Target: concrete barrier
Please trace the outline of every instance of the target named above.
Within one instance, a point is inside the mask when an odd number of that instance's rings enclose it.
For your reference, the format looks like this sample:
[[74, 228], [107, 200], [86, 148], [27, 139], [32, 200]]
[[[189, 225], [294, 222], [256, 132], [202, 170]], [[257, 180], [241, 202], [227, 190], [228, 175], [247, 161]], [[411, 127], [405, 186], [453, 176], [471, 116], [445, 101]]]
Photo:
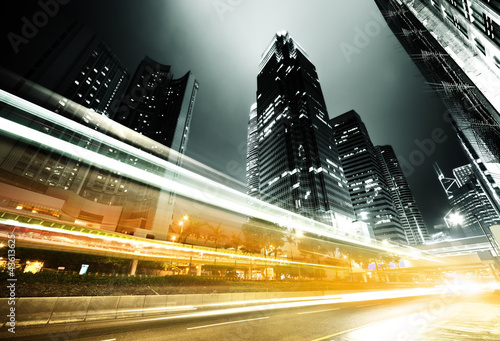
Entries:
[[168, 296], [166, 295], [147, 295], [149, 296], [145, 296], [143, 310], [143, 314], [144, 316], [149, 315], [160, 314], [164, 314], [168, 312], [167, 305]]
[[117, 309], [120, 296], [93, 296], [90, 301], [86, 317], [86, 321], [96, 320], [104, 318], [116, 318]]
[[55, 306], [56, 302], [59, 299], [56, 297], [36, 297], [32, 298], [18, 298], [16, 304], [16, 325], [21, 326], [41, 324], [45, 324], [49, 322]]
[[[144, 316], [159, 314], [168, 314], [183, 313], [203, 309], [215, 309], [264, 304], [272, 304], [276, 302], [251, 302], [253, 301], [286, 298], [290, 298], [299, 300], [304, 297], [319, 297], [342, 293], [348, 293], [348, 291], [314, 291], [304, 292], [258, 292], [236, 293], [190, 294], [168, 295], [107, 296], [42, 298], [18, 298], [16, 302], [16, 325], [20, 326], [53, 323], [91, 321], [103, 319], [109, 319]], [[0, 299], [2, 317], [0, 325], [4, 326], [7, 321], [7, 315], [8, 299]], [[226, 305], [223, 303], [236, 303]]]
[[92, 297], [82, 296], [84, 297], [59, 297], [55, 303], [49, 323], [74, 322], [80, 322], [84, 321], [87, 314], [88, 309], [90, 301]]
[[136, 296], [121, 296], [118, 302], [116, 316], [117, 318], [126, 317], [131, 317], [142, 316], [143, 312], [145, 297], [144, 295]]

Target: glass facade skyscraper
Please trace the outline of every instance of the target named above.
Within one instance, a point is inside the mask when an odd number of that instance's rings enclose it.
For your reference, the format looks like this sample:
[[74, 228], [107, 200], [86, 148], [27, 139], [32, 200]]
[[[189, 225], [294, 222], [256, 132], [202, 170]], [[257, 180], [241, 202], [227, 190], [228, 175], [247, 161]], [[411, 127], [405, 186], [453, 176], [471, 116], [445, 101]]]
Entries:
[[389, 0], [375, 0], [389, 26], [429, 83], [439, 95], [449, 110], [451, 122], [464, 151], [480, 184], [499, 216], [500, 214], [500, 52], [500, 8], [497, 1], [476, 0], [460, 1], [428, 0], [397, 1]]
[[247, 167], [248, 193], [261, 200], [329, 225], [336, 229], [348, 229], [354, 216], [345, 178], [339, 159], [325, 103], [315, 68], [305, 51], [290, 36], [287, 32], [278, 32], [262, 55], [257, 80], [257, 106], [251, 110], [249, 123]]
[[400, 223], [399, 216], [392, 199], [382, 166], [377, 156], [377, 152], [359, 115], [352, 110], [330, 120], [335, 133], [335, 140], [348, 184], [349, 191], [357, 220], [367, 223], [372, 230], [375, 237], [380, 240], [390, 240], [406, 245], [407, 241], [404, 230]]
[[375, 147], [378, 153], [379, 161], [381, 165], [396, 209], [399, 215], [399, 219], [404, 230], [409, 245], [417, 245], [424, 244], [429, 238], [428, 231], [408, 183], [392, 146], [385, 145]]
[[451, 230], [450, 234], [455, 238], [479, 236], [484, 235], [482, 227], [487, 229], [491, 226], [500, 224], [500, 219], [484, 191], [479, 184], [476, 176], [470, 164], [453, 169], [453, 178], [446, 178], [439, 167], [435, 164], [435, 170], [446, 194], [449, 202], [452, 208], [452, 212], [462, 217], [462, 223], [457, 226], [450, 226]]

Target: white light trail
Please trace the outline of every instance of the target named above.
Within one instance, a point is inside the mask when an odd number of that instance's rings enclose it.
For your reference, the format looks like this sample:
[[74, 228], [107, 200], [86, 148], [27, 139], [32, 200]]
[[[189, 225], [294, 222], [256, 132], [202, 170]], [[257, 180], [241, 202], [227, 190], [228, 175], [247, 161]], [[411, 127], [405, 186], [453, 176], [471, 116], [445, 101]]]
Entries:
[[[4, 91], [0, 89], [0, 101], [54, 123], [66, 129], [82, 135], [91, 137], [94, 141], [105, 144], [115, 149], [136, 157], [165, 169], [167, 173], [158, 175], [97, 153], [0, 117], [0, 128], [5, 134], [10, 135], [42, 145], [72, 158], [77, 157], [90, 163], [113, 172], [117, 171], [124, 176], [166, 191], [171, 191], [179, 195], [227, 210], [248, 216], [262, 219], [280, 224], [286, 216], [287, 227], [353, 244], [374, 250], [402, 255], [407, 257], [442, 263], [432, 257], [425, 256], [411, 248], [405, 247], [389, 247], [378, 242], [361, 240], [353, 236], [340, 235], [332, 231], [330, 226], [318, 222], [258, 200], [192, 172], [181, 168], [167, 161], [103, 134]], [[179, 177], [173, 182], [174, 175]]]

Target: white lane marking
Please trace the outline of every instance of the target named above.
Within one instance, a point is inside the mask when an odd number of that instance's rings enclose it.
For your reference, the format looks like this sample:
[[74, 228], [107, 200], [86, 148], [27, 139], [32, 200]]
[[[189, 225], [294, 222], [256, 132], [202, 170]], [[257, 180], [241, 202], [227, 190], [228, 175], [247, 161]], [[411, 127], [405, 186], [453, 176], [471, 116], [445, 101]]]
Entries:
[[103, 341], [116, 341], [116, 338], [112, 338], [114, 339], [110, 339], [102, 340]]
[[260, 318], [249, 319], [243, 320], [233, 321], [221, 323], [207, 325], [194, 327], [187, 328], [187, 330], [191, 330], [196, 329], [209, 327], [222, 325], [229, 324], [245, 322], [257, 320], [266, 319], [270, 317], [262, 317]]
[[316, 311], [312, 311], [297, 313], [297, 315], [307, 314], [314, 313], [329, 311], [339, 310], [341, 308], [334, 308], [332, 309], [320, 310]]

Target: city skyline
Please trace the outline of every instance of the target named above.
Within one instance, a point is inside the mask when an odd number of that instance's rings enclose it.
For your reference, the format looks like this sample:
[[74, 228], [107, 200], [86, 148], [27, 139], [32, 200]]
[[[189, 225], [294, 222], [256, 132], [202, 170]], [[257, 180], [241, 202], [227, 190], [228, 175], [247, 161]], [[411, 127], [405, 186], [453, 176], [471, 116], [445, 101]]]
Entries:
[[[255, 98], [255, 74], [260, 56], [271, 36], [281, 29], [287, 29], [303, 46], [316, 64], [320, 81], [324, 90], [327, 107], [331, 118], [351, 109], [357, 110], [366, 123], [375, 144], [392, 144], [403, 165], [408, 164], [409, 182], [422, 209], [425, 221], [430, 227], [441, 222], [447, 207], [446, 199], [439, 190], [439, 184], [434, 177], [432, 162], [439, 161], [446, 170], [464, 163], [462, 156], [450, 157], [458, 147], [444, 118], [445, 109], [432, 92], [390, 32], [372, 1], [362, 1], [362, 7], [346, 2], [331, 5], [324, 2], [305, 5], [298, 1], [289, 5], [276, 1], [269, 4], [258, 28], [248, 25], [263, 3], [243, 1], [220, 7], [220, 2], [197, 4], [196, 8], [189, 3], [173, 2], [139, 4], [119, 2], [120, 10], [114, 14], [111, 29], [104, 19], [119, 5], [112, 1], [101, 4], [91, 2], [73, 2], [65, 6], [100, 35], [130, 71], [146, 55], [173, 67], [173, 74], [183, 74], [191, 69], [201, 84], [194, 114], [187, 155], [243, 182], [245, 178], [246, 128], [248, 121], [248, 109]], [[421, 146], [432, 137], [435, 131], [443, 129], [446, 142], [438, 141], [432, 149], [423, 150]], [[317, 14], [319, 24], [313, 28], [304, 21], [294, 20], [301, 11]], [[332, 33], [323, 44], [317, 39], [325, 29]], [[279, 9], [287, 13], [271, 23], [270, 19]], [[150, 20], [144, 25], [128, 25], [133, 15], [136, 22]], [[422, 164], [411, 162], [412, 158], [417, 161], [420, 155], [424, 156]], [[418, 104], [424, 104], [421, 111], [416, 108]], [[398, 129], [393, 129], [395, 122], [399, 122]], [[327, 12], [331, 18], [325, 20]]]
[[[0, 277], [5, 284], [4, 304], [9, 306], [0, 335], [25, 339], [172, 339], [325, 340], [334, 338], [395, 340], [409, 337], [424, 340], [454, 335], [457, 340], [481, 339], [500, 334], [495, 326], [500, 308], [500, 0], [314, 0], [142, 0], [33, 0], [6, 3], [0, 22], [4, 29], [0, 76]], [[431, 316], [421, 326], [413, 322], [419, 317]]]

